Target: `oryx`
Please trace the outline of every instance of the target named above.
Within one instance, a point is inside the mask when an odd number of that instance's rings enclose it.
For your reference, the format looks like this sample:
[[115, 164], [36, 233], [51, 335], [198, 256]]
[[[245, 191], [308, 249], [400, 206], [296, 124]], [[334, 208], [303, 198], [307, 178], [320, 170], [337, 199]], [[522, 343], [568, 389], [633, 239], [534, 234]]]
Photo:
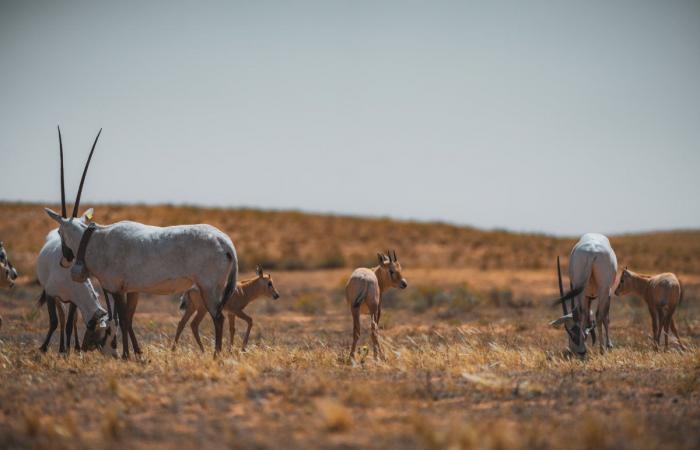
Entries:
[[[10, 261], [8, 257], [2, 241], [0, 241], [0, 287], [9, 288], [13, 288], [15, 281], [18, 277], [18, 273], [17, 271]], [[2, 325], [2, 316], [0, 316], [0, 328]]]
[[[601, 352], [608, 348], [612, 348], [612, 342], [609, 335], [609, 316], [610, 302], [616, 277], [617, 267], [617, 258], [607, 237], [601, 234], [593, 233], [587, 233], [582, 236], [572, 249], [569, 260], [569, 269], [570, 291], [564, 295], [561, 277], [561, 271], [558, 263], [559, 288], [561, 297], [553, 303], [562, 305], [564, 315], [550, 324], [556, 326], [563, 323], [569, 339], [569, 350], [583, 358], [586, 354], [585, 338], [597, 326]], [[590, 302], [597, 298], [597, 307], [595, 317], [595, 323], [591, 323]], [[603, 328], [606, 332], [603, 340]], [[571, 302], [567, 308], [567, 301]]]
[[0, 287], [12, 288], [15, 282], [18, 277], [18, 272], [9, 259], [7, 255], [7, 252], [2, 241], [0, 241]]
[[[258, 265], [256, 269], [256, 277], [246, 280], [237, 283], [237, 290], [227, 303], [224, 310], [228, 314], [230, 337], [230, 346], [232, 348], [235, 334], [235, 318], [239, 317], [246, 322], [247, 326], [242, 345], [242, 352], [246, 349], [254, 319], [243, 311], [252, 301], [261, 296], [268, 295], [277, 300], [280, 296], [274, 285], [271, 275], [264, 273], [262, 267]], [[197, 288], [194, 287], [182, 294], [180, 308], [184, 313], [178, 325], [172, 348], [174, 351], [183, 329], [190, 317], [196, 312], [195, 316], [190, 325], [192, 332], [201, 351], [204, 351], [199, 334], [199, 325], [207, 312]]]
[[[102, 226], [92, 223], [86, 224], [76, 219], [86, 174], [100, 133], [96, 137], [85, 165], [71, 217], [66, 216], [62, 142], [59, 128], [59, 140], [61, 159], [61, 178], [62, 216], [47, 208], [48, 215], [59, 224], [64, 260], [69, 262], [76, 259], [70, 273], [74, 281], [83, 282], [92, 274], [97, 279], [105, 290], [114, 297], [122, 332], [123, 356], [128, 357], [128, 337], [130, 333], [135, 352], [140, 353], [132, 327], [133, 317], [140, 292], [164, 295], [180, 293], [195, 285], [199, 288], [207, 309], [214, 320], [216, 333], [215, 354], [220, 352], [224, 317], [220, 312], [233, 292], [236, 284], [238, 265], [237, 255], [233, 243], [227, 235], [212, 226], [203, 224], [159, 227], [128, 221]], [[128, 294], [128, 305], [123, 296]]]
[[[39, 306], [46, 302], [50, 320], [50, 327], [45, 340], [40, 349], [45, 352], [48, 347], [51, 337], [58, 325], [57, 309], [63, 317], [63, 308], [60, 303], [70, 303], [70, 308], [66, 330], [68, 347], [69, 351], [71, 334], [74, 329], [75, 311], [76, 307], [81, 313], [86, 324], [86, 331], [83, 341], [83, 350], [89, 350], [98, 347], [106, 354], [116, 355], [116, 351], [111, 344], [116, 344], [116, 330], [109, 314], [100, 304], [99, 297], [90, 279], [77, 283], [72, 280], [69, 267], [61, 267], [62, 256], [61, 241], [58, 229], [53, 229], [47, 236], [43, 247], [40, 252], [37, 262], [37, 278], [43, 289], [39, 302]], [[64, 320], [61, 321], [59, 352], [65, 352], [64, 339]], [[91, 214], [91, 209], [79, 219], [82, 223], [87, 221]], [[78, 342], [77, 329], [76, 330], [76, 343]]]
[[350, 309], [353, 320], [353, 340], [350, 355], [350, 360], [354, 358], [357, 342], [360, 336], [360, 313], [369, 314], [371, 321], [371, 335], [373, 346], [373, 352], [375, 359], [383, 353], [378, 340], [378, 326], [381, 313], [381, 301], [383, 293], [390, 288], [395, 287], [404, 290], [408, 285], [407, 280], [403, 278], [401, 265], [397, 259], [395, 250], [392, 257], [391, 251], [385, 255], [377, 253], [379, 265], [371, 269], [367, 268], [359, 268], [354, 271], [345, 287], [346, 301]]
[[660, 341], [662, 330], [665, 336], [665, 348], [668, 349], [668, 340], [669, 328], [674, 334], [681, 349], [685, 349], [678, 334], [673, 316], [676, 308], [681, 302], [683, 298], [683, 290], [679, 280], [674, 273], [663, 273], [652, 276], [632, 272], [625, 267], [621, 275], [618, 286], [615, 291], [615, 295], [620, 296], [631, 293], [635, 293], [643, 297], [648, 307], [652, 322], [653, 339], [656, 347], [660, 346]]

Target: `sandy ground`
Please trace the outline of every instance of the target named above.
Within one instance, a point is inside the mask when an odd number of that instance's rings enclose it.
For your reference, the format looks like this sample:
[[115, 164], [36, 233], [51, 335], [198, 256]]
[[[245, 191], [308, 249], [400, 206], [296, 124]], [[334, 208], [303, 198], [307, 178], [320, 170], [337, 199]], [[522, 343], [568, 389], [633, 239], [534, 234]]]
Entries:
[[239, 321], [235, 346], [216, 361], [212, 359], [212, 327], [209, 318], [201, 325], [207, 353], [200, 355], [187, 328], [176, 352], [169, 350], [179, 316], [176, 297], [142, 297], [136, 317], [136, 332], [146, 353], [140, 358], [129, 361], [108, 359], [95, 353], [58, 355], [56, 334], [47, 355], [37, 351], [48, 325], [47, 313], [34, 308], [40, 289], [30, 284], [0, 293], [0, 313], [5, 318], [0, 334], [0, 448], [62, 448], [105, 447], [166, 448], [473, 448], [496, 449], [547, 448], [697, 448], [700, 444], [700, 319], [698, 277], [684, 276], [688, 296], [675, 317], [688, 350], [681, 352], [673, 341], [668, 351], [655, 351], [651, 345], [648, 313], [638, 298], [613, 299], [611, 332], [616, 348], [602, 356], [596, 349], [585, 362], [564, 357], [565, 334], [546, 325], [559, 311], [546, 305], [557, 289], [553, 271], [491, 271], [443, 269], [407, 271], [410, 287], [387, 297], [380, 330], [387, 361], [373, 361], [366, 321], [358, 360], [352, 365], [346, 360], [351, 338], [351, 320], [341, 297], [347, 270], [273, 273], [281, 300], [259, 299], [247, 309], [255, 320], [248, 353], [238, 351], [245, 325]]

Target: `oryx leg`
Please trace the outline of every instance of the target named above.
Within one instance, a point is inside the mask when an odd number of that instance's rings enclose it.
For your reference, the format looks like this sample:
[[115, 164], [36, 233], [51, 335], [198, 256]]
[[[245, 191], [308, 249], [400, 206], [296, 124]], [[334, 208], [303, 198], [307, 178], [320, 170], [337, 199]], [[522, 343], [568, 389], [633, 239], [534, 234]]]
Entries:
[[112, 296], [119, 321], [122, 337], [122, 359], [129, 359], [129, 333], [127, 315], [127, 308], [124, 294], [118, 293], [110, 293]]
[[660, 338], [662, 325], [660, 317], [660, 312], [658, 308], [654, 308], [653, 311], [654, 333], [654, 340], [655, 348], [658, 349], [660, 345]]
[[234, 341], [235, 333], [235, 314], [230, 312], [227, 314], [229, 323], [230, 341], [230, 348], [232, 349]]
[[371, 307], [370, 309], [370, 318], [371, 322], [370, 326], [370, 330], [373, 347], [373, 355], [375, 360], [383, 356], [380, 345], [378, 337], [377, 311], [375, 307], [373, 312]]
[[176, 333], [172, 347], [173, 352], [175, 350], [180, 336], [185, 326], [192, 315], [197, 311], [197, 306], [191, 301], [187, 303], [187, 307], [181, 319], [178, 324]]
[[55, 304], [59, 322], [60, 337], [59, 350], [60, 353], [66, 353], [65, 339], [65, 335], [66, 319], [65, 314], [62, 303], [56, 300]]
[[214, 318], [215, 334], [215, 348], [214, 357], [221, 353], [222, 347], [223, 325], [224, 325], [225, 317], [221, 312]]
[[75, 339], [75, 343], [74, 347], [76, 351], [81, 351], [80, 341], [79, 338], [77, 325], [78, 321], [78, 318], [76, 314], [73, 324]]
[[72, 303], [69, 305], [69, 309], [66, 322], [66, 351], [70, 353], [71, 343], [71, 338], [73, 330], [73, 323], [75, 320], [76, 312], [77, 308]]
[[676, 338], [681, 349], [685, 351], [685, 348], [681, 341], [677, 331], [674, 318], [671, 316], [670, 322], [670, 326], [672, 331]]
[[225, 319], [224, 312], [219, 310], [221, 306], [220, 303], [223, 294], [223, 290], [215, 287], [204, 286], [200, 284], [197, 284], [203, 303], [210, 314], [214, 322], [215, 334], [215, 356], [222, 351], [222, 345], [223, 327]]
[[662, 330], [664, 334], [664, 346], [665, 350], [668, 350], [668, 340], [671, 314], [667, 307], [664, 307], [662, 311]]
[[356, 346], [360, 336], [360, 307], [354, 308], [351, 307], [351, 311], [353, 320], [353, 340], [350, 354], [349, 358], [352, 360], [354, 357]]
[[139, 355], [142, 353], [136, 338], [135, 333], [133, 329], [133, 320], [138, 302], [139, 298], [139, 293], [127, 293], [127, 304], [128, 326], [129, 334], [135, 354]]
[[204, 348], [201, 341], [199, 333], [199, 326], [201, 322], [204, 318], [206, 316], [207, 312], [206, 308], [200, 307], [197, 311], [197, 313], [193, 320], [191, 321], [190, 326], [194, 337], [201, 351], [204, 352]]
[[[58, 319], [56, 313], [56, 305], [55, 300], [52, 296], [47, 296], [45, 292], [42, 292], [42, 297], [45, 297], [50, 322], [48, 332], [43, 344], [39, 347], [42, 352], [46, 352], [52, 336], [55, 330], [58, 326]], [[61, 339], [61, 343], [59, 345], [59, 351], [64, 351], [63, 345], [63, 339]]]
[[236, 315], [246, 322], [247, 326], [242, 346], [242, 351], [245, 351], [248, 341], [253, 322], [252, 318], [241, 310], [238, 310], [234, 312]]

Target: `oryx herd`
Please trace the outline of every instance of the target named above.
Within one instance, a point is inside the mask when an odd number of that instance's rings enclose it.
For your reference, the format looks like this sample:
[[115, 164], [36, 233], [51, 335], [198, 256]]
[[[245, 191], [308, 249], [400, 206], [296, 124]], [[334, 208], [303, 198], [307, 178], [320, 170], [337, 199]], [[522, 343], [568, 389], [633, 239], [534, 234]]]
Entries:
[[[167, 295], [181, 294], [181, 308], [185, 313], [178, 324], [172, 347], [173, 351], [185, 326], [194, 314], [190, 327], [199, 348], [204, 351], [199, 334], [199, 325], [208, 313], [213, 320], [215, 333], [214, 356], [222, 351], [224, 316], [228, 314], [231, 346], [234, 340], [236, 316], [248, 324], [241, 348], [246, 349], [253, 321], [244, 311], [249, 303], [261, 296], [280, 297], [271, 277], [258, 265], [255, 278], [238, 280], [238, 258], [233, 242], [226, 234], [214, 227], [206, 224], [159, 227], [128, 221], [105, 225], [95, 224], [92, 208], [79, 216], [80, 201], [87, 172], [101, 132], [97, 134], [85, 164], [71, 215], [67, 214], [64, 178], [62, 137], [59, 127], [61, 214], [46, 208], [47, 215], [59, 225], [47, 235], [37, 261], [37, 279], [42, 288], [39, 304], [47, 306], [50, 322], [48, 333], [40, 349], [46, 352], [55, 329], [60, 326], [59, 352], [69, 351], [73, 333], [75, 350], [97, 349], [106, 354], [117, 355], [117, 325], [121, 333], [122, 357], [129, 358], [129, 339], [136, 354], [142, 353], [132, 325], [140, 293]], [[650, 277], [624, 269], [615, 290], [618, 266], [617, 258], [606, 236], [590, 233], [582, 236], [572, 249], [568, 263], [569, 291], [565, 293], [558, 257], [557, 266], [560, 297], [553, 303], [561, 305], [563, 315], [550, 324], [554, 326], [564, 325], [570, 352], [583, 358], [586, 354], [588, 338], [604, 352], [613, 346], [609, 329], [611, 295], [639, 294], [646, 300], [651, 317], [654, 345], [659, 347], [662, 331], [667, 345], [669, 328], [683, 349], [672, 315], [682, 299], [681, 284], [674, 274], [666, 273]], [[358, 268], [351, 275], [345, 287], [345, 296], [353, 323], [350, 359], [354, 357], [360, 334], [360, 314], [370, 317], [370, 333], [375, 359], [383, 356], [378, 334], [383, 294], [390, 288], [405, 289], [408, 285], [395, 252], [378, 253], [378, 265], [372, 268]], [[18, 274], [0, 241], [0, 287], [13, 287]], [[80, 313], [87, 327], [81, 345], [77, 334], [76, 311]], [[104, 297], [104, 305], [95, 287], [98, 282]], [[68, 306], [67, 319], [64, 312], [64, 304]], [[591, 310], [594, 299], [596, 303], [595, 313]]]

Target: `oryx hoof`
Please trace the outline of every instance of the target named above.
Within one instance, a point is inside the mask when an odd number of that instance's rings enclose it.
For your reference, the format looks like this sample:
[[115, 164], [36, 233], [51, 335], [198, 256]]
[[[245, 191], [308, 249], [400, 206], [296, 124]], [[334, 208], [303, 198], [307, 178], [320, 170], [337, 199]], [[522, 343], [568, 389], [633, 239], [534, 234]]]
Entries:
[[43, 353], [46, 353], [47, 351], [47, 346], [42, 345], [41, 347], [40, 345], [39, 351]]

